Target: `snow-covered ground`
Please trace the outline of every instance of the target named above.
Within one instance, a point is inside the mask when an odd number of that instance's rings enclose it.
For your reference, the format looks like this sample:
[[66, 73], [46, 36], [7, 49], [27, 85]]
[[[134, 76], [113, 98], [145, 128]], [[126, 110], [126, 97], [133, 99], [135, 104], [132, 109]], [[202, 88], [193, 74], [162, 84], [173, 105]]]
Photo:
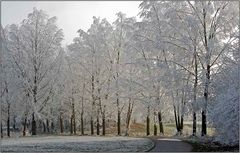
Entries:
[[108, 151], [115, 152], [119, 151], [124, 152], [129, 152], [146, 151], [153, 147], [154, 143], [150, 140], [146, 138], [142, 138], [120, 137], [102, 137], [82, 136], [49, 136], [45, 137], [27, 137], [11, 139], [2, 139], [1, 143], [1, 151], [4, 152], [97, 152], [95, 151], [106, 152]]

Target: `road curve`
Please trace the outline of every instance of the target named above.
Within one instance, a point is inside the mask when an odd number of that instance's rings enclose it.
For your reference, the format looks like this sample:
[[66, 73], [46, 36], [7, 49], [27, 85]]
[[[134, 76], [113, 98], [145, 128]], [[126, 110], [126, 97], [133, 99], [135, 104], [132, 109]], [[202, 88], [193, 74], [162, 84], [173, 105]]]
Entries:
[[159, 138], [157, 139], [152, 139], [155, 143], [155, 147], [151, 150], [149, 151], [152, 152], [191, 152], [192, 150], [192, 146], [189, 144], [178, 139], [168, 138]]

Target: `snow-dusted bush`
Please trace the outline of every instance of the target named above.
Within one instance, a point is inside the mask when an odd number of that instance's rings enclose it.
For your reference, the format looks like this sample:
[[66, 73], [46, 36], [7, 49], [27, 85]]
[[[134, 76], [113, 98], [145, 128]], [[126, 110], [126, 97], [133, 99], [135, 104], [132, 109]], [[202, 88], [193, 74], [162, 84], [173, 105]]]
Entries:
[[235, 145], [239, 144], [239, 74], [239, 70], [237, 66], [233, 66], [235, 67], [225, 69], [223, 74], [221, 74], [220, 78], [219, 76], [215, 83], [216, 91], [216, 95], [214, 99], [214, 103], [210, 111], [210, 117], [213, 125], [216, 129], [216, 140], [223, 144], [231, 145]]

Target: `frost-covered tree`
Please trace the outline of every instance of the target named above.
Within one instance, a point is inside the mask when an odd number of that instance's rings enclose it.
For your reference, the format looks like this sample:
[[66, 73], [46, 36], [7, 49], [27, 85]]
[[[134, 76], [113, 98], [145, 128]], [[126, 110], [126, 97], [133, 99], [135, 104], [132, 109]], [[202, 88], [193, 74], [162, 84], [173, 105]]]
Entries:
[[116, 14], [117, 18], [113, 23], [114, 30], [113, 37], [113, 41], [114, 67], [114, 75], [113, 75], [115, 82], [115, 94], [116, 98], [117, 114], [117, 129], [118, 135], [121, 135], [121, 114], [124, 106], [124, 102], [121, 102], [121, 93], [123, 93], [123, 89], [121, 92], [121, 86], [120, 82], [122, 77], [121, 74], [124, 73], [123, 66], [120, 66], [127, 62], [125, 58], [124, 53], [125, 51], [125, 54], [130, 54], [131, 48], [129, 47], [132, 35], [133, 35], [134, 27], [133, 27], [136, 20], [134, 17], [130, 18], [127, 18], [125, 13], [119, 12]]
[[61, 32], [56, 25], [56, 17], [49, 18], [47, 14], [46, 14], [41, 10], [34, 9], [32, 13], [29, 14], [27, 19], [23, 20], [20, 25], [12, 25], [9, 31], [9, 37], [7, 38], [6, 45], [10, 53], [14, 63], [14, 67], [17, 72], [19, 78], [24, 85], [23, 86], [30, 100], [29, 108], [30, 108], [28, 113], [32, 114], [32, 134], [36, 136], [36, 131], [37, 127], [36, 122], [36, 118], [39, 119], [43, 116], [41, 113], [46, 105], [48, 104], [53, 92], [54, 81], [56, 77], [56, 69], [55, 69], [58, 58], [59, 52], [61, 49], [61, 42], [63, 38], [62, 30]]
[[238, 32], [237, 27], [237, 22], [239, 19], [237, 15], [238, 14], [237, 7], [240, 4], [233, 2], [234, 3], [228, 2], [199, 2], [193, 3], [188, 1], [189, 6], [194, 14], [194, 16], [199, 24], [197, 29], [199, 33], [201, 42], [199, 48], [199, 60], [202, 66], [203, 70], [203, 76], [204, 92], [203, 90], [204, 103], [202, 109], [202, 135], [207, 135], [207, 121], [206, 116], [207, 110], [207, 106], [209, 102], [209, 97], [210, 77], [214, 71], [214, 66], [216, 66], [218, 61], [219, 57], [223, 55], [224, 52], [227, 52], [227, 48], [230, 44], [236, 40], [236, 37], [232, 37]]
[[228, 67], [223, 71], [221, 76], [216, 79], [215, 81], [219, 83], [215, 86], [217, 86], [215, 90], [217, 90], [216, 93], [215, 100], [214, 104], [212, 104], [210, 112], [210, 119], [217, 132], [216, 140], [222, 143], [229, 145], [237, 145], [239, 142], [239, 70], [239, 66], [235, 65], [235, 66]]
[[[11, 55], [8, 50], [5, 43], [8, 36], [8, 33], [9, 27], [4, 28], [6, 29], [2, 29], [1, 33], [1, 37], [3, 41], [2, 50], [2, 54], [1, 59], [2, 57], [1, 64], [1, 101], [1, 109], [2, 117], [1, 124], [3, 124], [6, 128], [7, 126], [7, 136], [10, 137], [10, 124], [13, 123], [13, 128], [15, 131], [15, 119], [18, 112], [19, 111], [18, 108], [14, 107], [15, 106], [19, 106], [21, 110], [21, 106], [18, 104], [21, 102], [21, 98], [22, 86], [21, 82], [18, 81], [18, 74], [14, 71], [13, 60], [11, 59]], [[2, 123], [7, 123], [5, 124]]]
[[231, 145], [238, 145], [239, 141], [239, 94], [240, 90], [239, 89], [239, 82], [240, 78], [239, 74], [240, 60], [238, 45], [239, 41], [239, 35], [236, 35], [237, 40], [232, 43], [227, 49], [228, 53], [222, 56], [221, 60], [225, 62], [218, 67], [217, 75], [213, 82], [214, 92], [213, 102], [210, 106], [209, 113], [210, 111], [210, 120], [213, 125], [216, 129], [216, 140], [224, 144]]
[[[76, 65], [84, 71], [83, 75], [79, 74], [83, 79], [82, 85], [86, 90], [85, 95], [88, 99], [88, 100], [92, 101], [91, 106], [91, 117], [90, 122], [91, 130], [91, 134], [94, 134], [94, 123], [96, 123], [97, 129], [97, 134], [100, 135], [100, 116], [102, 117], [103, 131], [103, 135], [105, 135], [105, 126], [106, 106], [106, 102], [109, 102], [110, 93], [109, 93], [111, 86], [113, 66], [112, 44], [111, 40], [112, 28], [110, 24], [106, 19], [99, 20], [100, 18], [93, 17], [93, 23], [86, 33], [84, 30], [78, 30], [79, 36], [74, 39], [74, 43], [68, 46], [69, 52], [70, 52], [71, 60], [75, 61]], [[96, 122], [94, 121], [96, 116]]]
[[[227, 52], [226, 47], [236, 39], [232, 35], [237, 32], [236, 27], [237, 15], [234, 15], [237, 11], [235, 3], [205, 2], [191, 2], [187, 1], [179, 2], [156, 2], [146, 1], [141, 4], [142, 9], [141, 14], [143, 17], [143, 27], [147, 30], [144, 34], [139, 36], [148, 41], [159, 48], [163, 49], [168, 63], [174, 64], [190, 73], [194, 79], [194, 88], [193, 119], [193, 134], [195, 133], [196, 121], [195, 117], [196, 105], [197, 90], [202, 92], [205, 102], [202, 102], [202, 135], [206, 135], [206, 112], [209, 99], [209, 93], [210, 73], [214, 72], [215, 67], [219, 62], [219, 57], [225, 52]], [[187, 55], [191, 55], [188, 61], [180, 60], [175, 60]], [[192, 60], [195, 62], [194, 66], [189, 69]], [[198, 82], [200, 82], [202, 86], [197, 88]], [[223, 26], [223, 23], [227, 23], [229, 26]], [[148, 26], [153, 28], [146, 29]], [[173, 59], [174, 56], [178, 58]]]

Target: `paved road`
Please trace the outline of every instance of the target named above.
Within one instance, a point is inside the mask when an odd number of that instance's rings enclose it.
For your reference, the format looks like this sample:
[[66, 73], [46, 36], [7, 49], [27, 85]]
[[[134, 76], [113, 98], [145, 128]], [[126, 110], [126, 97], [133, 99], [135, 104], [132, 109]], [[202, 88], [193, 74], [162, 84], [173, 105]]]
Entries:
[[168, 138], [154, 138], [151, 140], [155, 141], [155, 147], [149, 152], [191, 152], [192, 148], [193, 147], [189, 144], [178, 139]]

